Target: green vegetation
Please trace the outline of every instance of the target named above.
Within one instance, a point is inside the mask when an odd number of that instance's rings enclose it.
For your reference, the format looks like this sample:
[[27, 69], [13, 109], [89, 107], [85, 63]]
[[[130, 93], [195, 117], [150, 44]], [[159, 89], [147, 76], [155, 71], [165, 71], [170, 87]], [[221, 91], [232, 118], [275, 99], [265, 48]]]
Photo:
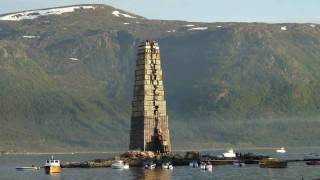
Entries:
[[[207, 31], [189, 31], [185, 25], [190, 22], [150, 20], [141, 18], [131, 19], [112, 16], [112, 7], [100, 6], [93, 11], [84, 11], [17, 22], [0, 21], [0, 150], [41, 151], [97, 150], [102, 151], [127, 149], [129, 133], [130, 112], [137, 43], [143, 39], [157, 39], [160, 44], [172, 141], [173, 146], [180, 149], [197, 147], [208, 148], [232, 145], [241, 146], [308, 146], [319, 145], [320, 109], [320, 26], [313, 27], [308, 24], [216, 23], [194, 23], [195, 25], [208, 27]], [[41, 37], [31, 39], [23, 38], [24, 35], [35, 35]], [[288, 31], [281, 31], [280, 26], [287, 26]], [[176, 32], [166, 32], [175, 28]], [[124, 26], [124, 22], [131, 23]]]

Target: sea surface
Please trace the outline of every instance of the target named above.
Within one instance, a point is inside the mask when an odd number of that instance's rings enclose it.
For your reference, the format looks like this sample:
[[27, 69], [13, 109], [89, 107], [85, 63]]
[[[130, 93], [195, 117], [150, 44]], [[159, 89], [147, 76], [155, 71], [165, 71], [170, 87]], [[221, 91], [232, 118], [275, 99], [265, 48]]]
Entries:
[[[138, 180], [142, 179], [151, 180], [171, 180], [169, 179], [176, 180], [208, 179], [221, 180], [248, 180], [252, 179], [263, 180], [313, 180], [320, 179], [320, 166], [308, 166], [303, 162], [296, 162], [288, 163], [288, 168], [282, 169], [275, 169], [261, 168], [257, 165], [247, 165], [244, 167], [236, 167], [232, 165], [214, 166], [213, 172], [202, 171], [198, 168], [192, 168], [188, 166], [175, 166], [173, 170], [164, 170], [160, 169], [150, 170], [145, 170], [141, 168], [131, 168], [128, 170], [117, 170], [109, 168], [100, 168], [90, 169], [84, 168], [62, 169], [62, 173], [54, 175], [49, 175], [45, 174], [43, 169], [36, 171], [17, 171], [15, 167], [24, 165], [29, 166], [34, 165], [39, 166], [43, 166], [46, 159], [52, 155], [48, 154], [38, 154], [20, 155], [19, 154], [0, 155], [0, 180], [13, 180], [17, 179], [30, 180], [86, 180], [111, 179], [120, 180]], [[285, 159], [303, 159], [304, 155], [312, 152], [320, 154], [320, 147], [315, 148], [287, 148], [287, 154], [276, 154], [274, 149], [234, 149], [237, 151], [241, 151], [242, 153], [251, 152], [257, 154], [268, 155]], [[63, 161], [83, 161], [101, 158], [102, 159], [113, 157], [116, 154], [108, 153], [76, 153], [72, 154], [55, 154], [54, 157]], [[216, 156], [220, 154], [224, 151], [219, 150], [215, 151], [210, 151], [206, 152]]]

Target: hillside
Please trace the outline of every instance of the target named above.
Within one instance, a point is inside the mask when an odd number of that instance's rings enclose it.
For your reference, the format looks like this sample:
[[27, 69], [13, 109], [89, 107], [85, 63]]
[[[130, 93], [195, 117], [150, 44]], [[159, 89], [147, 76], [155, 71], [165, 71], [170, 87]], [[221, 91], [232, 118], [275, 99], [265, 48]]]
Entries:
[[0, 150], [31, 151], [63, 151], [76, 150], [80, 151], [95, 150], [102, 151], [127, 149], [128, 145], [131, 103], [137, 43], [146, 39], [154, 39], [159, 41], [162, 58], [172, 144], [175, 149], [221, 147], [230, 145], [235, 146], [309, 146], [319, 145], [320, 109], [320, 25], [308, 24], [221, 23], [204, 23], [177, 21], [152, 20], [105, 5], [79, 5], [73, 6], [13, 13], [0, 16], [0, 123]]

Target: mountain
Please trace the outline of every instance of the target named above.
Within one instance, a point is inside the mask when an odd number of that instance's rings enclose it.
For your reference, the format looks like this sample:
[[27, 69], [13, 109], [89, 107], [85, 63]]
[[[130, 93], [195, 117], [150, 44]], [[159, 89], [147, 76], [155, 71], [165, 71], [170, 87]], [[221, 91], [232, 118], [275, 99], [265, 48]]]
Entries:
[[163, 68], [172, 144], [174, 149], [203, 148], [211, 148], [231, 146], [319, 146], [320, 108], [320, 25], [312, 24], [219, 23], [207, 23], [176, 21], [152, 20], [105, 5], [96, 5], [86, 4], [80, 5], [19, 12], [0, 15], [0, 151], [83, 151], [94, 150], [99, 151], [126, 150], [128, 146], [129, 130], [136, 51], [138, 43], [147, 39], [154, 39], [159, 41]]

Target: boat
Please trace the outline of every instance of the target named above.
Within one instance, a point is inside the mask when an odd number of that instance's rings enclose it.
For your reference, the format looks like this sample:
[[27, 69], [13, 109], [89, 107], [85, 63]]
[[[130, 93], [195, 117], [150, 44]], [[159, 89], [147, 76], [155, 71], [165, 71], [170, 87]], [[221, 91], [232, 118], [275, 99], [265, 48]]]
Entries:
[[310, 153], [310, 154], [304, 156], [304, 161], [306, 161], [306, 165], [320, 165], [320, 157], [319, 155], [314, 153]]
[[195, 168], [197, 168], [199, 166], [197, 161], [193, 161], [189, 163], [189, 166]]
[[205, 166], [205, 170], [210, 171], [212, 171], [213, 167], [213, 165], [211, 164], [206, 164]]
[[277, 158], [266, 158], [268, 159], [263, 159], [259, 161], [259, 166], [262, 168], [286, 168], [287, 166], [287, 161], [285, 160], [281, 160]]
[[16, 170], [22, 170], [20, 171], [25, 170], [40, 170], [40, 167], [37, 167], [33, 165], [31, 166], [18, 166], [17, 165]]
[[116, 169], [129, 169], [129, 164], [124, 163], [122, 160], [114, 160], [113, 162], [112, 160], [111, 168]]
[[314, 153], [310, 153], [310, 154], [304, 156], [304, 161], [320, 161], [320, 155]]
[[145, 162], [144, 168], [147, 169], [154, 169], [156, 166], [156, 164], [152, 162], [147, 162], [146, 164]]
[[239, 167], [244, 167], [245, 166], [245, 162], [240, 160], [236, 160], [238, 161], [234, 161], [233, 164], [234, 166]]
[[60, 173], [61, 171], [60, 160], [57, 160], [53, 158], [53, 155], [51, 158], [47, 160], [44, 166], [45, 172], [45, 173], [49, 174], [54, 173]]
[[212, 171], [213, 167], [213, 165], [211, 163], [207, 162], [201, 162], [200, 167], [201, 171], [202, 170]]
[[306, 161], [306, 165], [320, 165], [320, 161], [318, 160], [314, 160], [310, 161]]
[[168, 169], [172, 170], [173, 169], [173, 165], [170, 163], [163, 163], [162, 165], [162, 169]]
[[128, 163], [124, 163], [123, 168], [124, 169], [129, 169], [130, 168]]
[[284, 147], [279, 148], [281, 149], [276, 149], [276, 152], [279, 153], [286, 153], [286, 151]]
[[227, 152], [223, 153], [223, 157], [226, 158], [235, 158], [236, 156], [236, 155], [233, 149], [229, 149]]
[[201, 162], [200, 167], [200, 169], [205, 170], [206, 168], [206, 163], [205, 162]]
[[162, 165], [162, 169], [168, 169], [169, 167], [169, 163], [163, 163]]

